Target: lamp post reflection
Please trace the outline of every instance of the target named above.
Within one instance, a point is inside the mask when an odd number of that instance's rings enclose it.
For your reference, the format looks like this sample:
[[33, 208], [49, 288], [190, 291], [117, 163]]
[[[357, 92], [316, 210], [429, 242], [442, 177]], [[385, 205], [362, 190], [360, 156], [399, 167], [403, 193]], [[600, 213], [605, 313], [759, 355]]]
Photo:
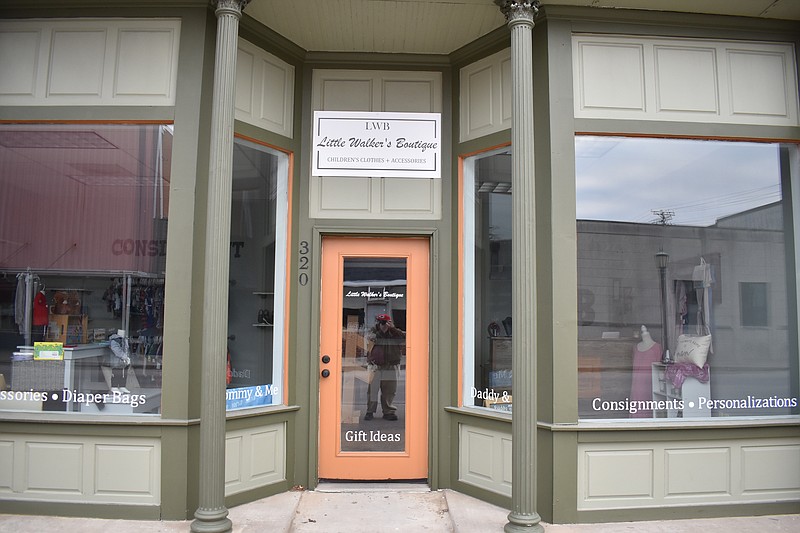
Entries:
[[666, 272], [669, 261], [669, 255], [662, 250], [655, 254], [656, 265], [659, 271], [661, 299], [661, 315], [662, 337], [663, 350], [662, 363], [667, 364], [672, 362], [670, 355], [667, 325], [667, 303], [666, 280]]

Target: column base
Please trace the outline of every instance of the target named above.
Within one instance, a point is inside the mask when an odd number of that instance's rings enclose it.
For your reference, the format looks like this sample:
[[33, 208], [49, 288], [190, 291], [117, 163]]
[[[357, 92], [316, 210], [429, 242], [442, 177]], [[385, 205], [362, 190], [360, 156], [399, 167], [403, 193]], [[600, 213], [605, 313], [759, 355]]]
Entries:
[[191, 524], [190, 532], [197, 533], [230, 533], [232, 530], [232, 521], [227, 518], [228, 512], [226, 508], [221, 509], [207, 510], [198, 509], [195, 513], [195, 519]]
[[529, 515], [525, 514], [517, 514], [513, 512], [508, 515], [509, 522], [504, 526], [504, 533], [544, 533], [544, 528], [540, 523], [541, 519], [539, 515], [535, 513]]

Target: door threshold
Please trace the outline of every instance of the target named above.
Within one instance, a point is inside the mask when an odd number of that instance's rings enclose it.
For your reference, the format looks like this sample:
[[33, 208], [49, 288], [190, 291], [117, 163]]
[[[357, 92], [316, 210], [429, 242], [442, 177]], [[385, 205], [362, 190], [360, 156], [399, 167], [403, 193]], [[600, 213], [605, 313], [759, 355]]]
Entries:
[[394, 481], [369, 481], [365, 482], [355, 481], [346, 481], [326, 480], [320, 482], [314, 490], [318, 492], [333, 493], [356, 493], [379, 492], [430, 492], [431, 490], [429, 486], [425, 480], [417, 481], [410, 480]]

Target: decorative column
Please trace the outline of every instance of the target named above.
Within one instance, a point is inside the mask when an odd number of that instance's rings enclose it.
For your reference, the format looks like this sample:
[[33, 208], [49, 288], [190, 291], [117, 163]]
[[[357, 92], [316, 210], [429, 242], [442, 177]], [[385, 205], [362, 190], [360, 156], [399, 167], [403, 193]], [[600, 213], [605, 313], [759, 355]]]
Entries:
[[518, 532], [540, 532], [544, 530], [540, 523], [541, 519], [534, 509], [536, 504], [537, 417], [536, 400], [537, 323], [536, 274], [534, 134], [532, 36], [534, 20], [539, 8], [539, 0], [494, 0], [506, 17], [511, 32], [512, 112], [512, 187], [513, 191], [512, 224], [512, 314], [515, 318], [512, 350], [513, 390], [512, 449], [512, 509], [504, 529], [507, 533]]
[[226, 353], [228, 309], [230, 235], [235, 81], [239, 20], [249, 0], [216, 0], [217, 32], [209, 160], [209, 180], [205, 248], [205, 268], [203, 314], [199, 487], [199, 505], [191, 526], [192, 532], [217, 533], [231, 532], [232, 526], [224, 501], [225, 466], [226, 378]]

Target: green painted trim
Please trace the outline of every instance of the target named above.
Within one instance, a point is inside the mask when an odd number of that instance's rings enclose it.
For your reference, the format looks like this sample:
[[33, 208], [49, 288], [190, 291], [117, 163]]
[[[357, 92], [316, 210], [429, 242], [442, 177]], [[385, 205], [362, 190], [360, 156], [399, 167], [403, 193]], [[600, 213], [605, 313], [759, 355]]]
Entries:
[[638, 135], [653, 137], [699, 138], [706, 139], [753, 140], [780, 141], [795, 142], [800, 141], [800, 126], [766, 126], [704, 123], [690, 123], [671, 121], [640, 121], [605, 119], [583, 119], [579, 118], [574, 120], [576, 134], [595, 134], [625, 136]]
[[255, 489], [245, 491], [225, 497], [225, 506], [228, 508], [249, 503], [293, 490], [293, 486], [287, 480], [279, 482]]
[[161, 440], [161, 512], [159, 518], [169, 520], [183, 520], [189, 518], [189, 513], [193, 512], [194, 508], [190, 510], [188, 506], [189, 498], [187, 481], [193, 468], [189, 462], [187, 451], [190, 447], [189, 439], [196, 431], [186, 428], [166, 428], [163, 433]]
[[773, 503], [753, 504], [739, 503], [724, 505], [705, 504], [698, 506], [623, 509], [604, 511], [577, 511], [575, 523], [597, 523], [687, 519], [735, 517], [788, 514], [797, 514], [800, 502], [786, 502], [784, 503]]
[[454, 68], [459, 68], [502, 50], [510, 47], [510, 31], [508, 26], [505, 24], [490, 32], [476, 40], [452, 52], [449, 56], [450, 61]]
[[[555, 19], [570, 20], [576, 32], [627, 33], [658, 35], [662, 36], [666, 34], [684, 37], [723, 38], [754, 40], [774, 40], [783, 39], [782, 35], [796, 37], [797, 21], [763, 18], [648, 10], [624, 9], [598, 9], [590, 7], [562, 6], [545, 5], [541, 10], [537, 23], [541, 20]], [[736, 36], [724, 37], [735, 31]]]
[[428, 70], [439, 71], [450, 67], [450, 62], [446, 55], [433, 55], [390, 53], [324, 52], [308, 52], [306, 58], [307, 64], [315, 68], [371, 69], [376, 70]]
[[54, 516], [95, 518], [104, 519], [143, 520], [158, 521], [164, 519], [161, 515], [160, 507], [156, 505], [136, 505], [81, 503], [67, 503], [43, 501], [28, 501], [4, 499], [0, 501], [0, 513], [6, 514]]

